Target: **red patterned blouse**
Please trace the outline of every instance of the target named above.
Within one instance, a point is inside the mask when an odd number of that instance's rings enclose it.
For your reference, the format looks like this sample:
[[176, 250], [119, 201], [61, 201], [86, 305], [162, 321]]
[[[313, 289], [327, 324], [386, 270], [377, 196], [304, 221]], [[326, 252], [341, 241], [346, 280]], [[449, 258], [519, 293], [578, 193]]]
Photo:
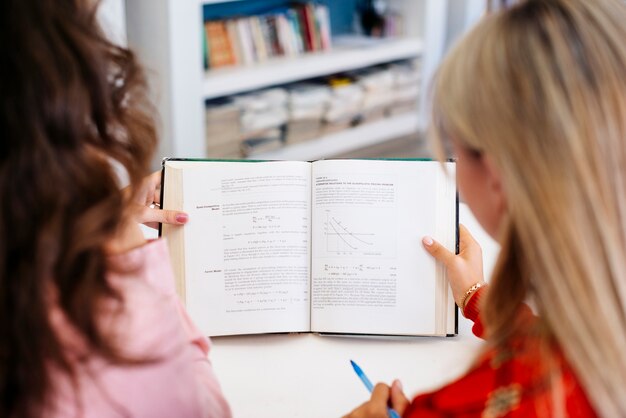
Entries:
[[[559, 350], [554, 349], [552, 367], [548, 368], [538, 360], [542, 358], [537, 336], [532, 337], [537, 325], [537, 318], [525, 305], [520, 315], [522, 331], [518, 337], [513, 338], [502, 348], [488, 350], [479, 357], [473, 367], [461, 378], [434, 392], [417, 396], [404, 413], [404, 418], [459, 417], [482, 417], [486, 418], [507, 417], [550, 417], [560, 408], [552, 409], [555, 391], [550, 390], [549, 380], [557, 373], [560, 383], [557, 387], [562, 394], [563, 416], [572, 417], [595, 417], [596, 415], [587, 398], [581, 385]], [[474, 322], [473, 333], [482, 338], [484, 332], [479, 313], [479, 301], [485, 290], [481, 288], [469, 301], [464, 313], [468, 318]]]

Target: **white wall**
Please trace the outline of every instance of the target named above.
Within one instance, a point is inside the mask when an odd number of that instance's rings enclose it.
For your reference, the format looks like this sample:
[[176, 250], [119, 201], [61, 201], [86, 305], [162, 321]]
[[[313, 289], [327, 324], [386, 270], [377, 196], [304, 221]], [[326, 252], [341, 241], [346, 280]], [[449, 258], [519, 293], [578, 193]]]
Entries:
[[485, 12], [486, 4], [485, 0], [448, 0], [448, 12], [446, 26], [446, 50], [449, 49], [460, 36], [472, 27]]
[[127, 45], [126, 21], [125, 10], [125, 0], [101, 0], [100, 6], [98, 11], [99, 19], [104, 31], [111, 40], [112, 41], [120, 45]]

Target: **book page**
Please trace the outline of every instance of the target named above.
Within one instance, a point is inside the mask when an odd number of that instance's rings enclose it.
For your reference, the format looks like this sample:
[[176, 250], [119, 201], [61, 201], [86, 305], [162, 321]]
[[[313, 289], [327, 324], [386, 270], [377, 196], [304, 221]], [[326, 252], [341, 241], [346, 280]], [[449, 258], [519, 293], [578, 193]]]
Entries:
[[183, 164], [184, 210], [189, 213], [189, 221], [185, 228], [185, 258], [186, 306], [201, 330], [210, 336], [253, 333], [309, 331], [310, 323], [309, 297], [310, 225], [310, 164], [303, 162], [189, 162]]
[[439, 162], [406, 161], [329, 160], [314, 162], [312, 181], [313, 193], [312, 202], [313, 220], [312, 243], [312, 330], [316, 332], [394, 335], [432, 335], [443, 332], [437, 330], [436, 321], [437, 274], [435, 260], [422, 248], [421, 239], [426, 234], [447, 243], [437, 229], [437, 183], [442, 170]]

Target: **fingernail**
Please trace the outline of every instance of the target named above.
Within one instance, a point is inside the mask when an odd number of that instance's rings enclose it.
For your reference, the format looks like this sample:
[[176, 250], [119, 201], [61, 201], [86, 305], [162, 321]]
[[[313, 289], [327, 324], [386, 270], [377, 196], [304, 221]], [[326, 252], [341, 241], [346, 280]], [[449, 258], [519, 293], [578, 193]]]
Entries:
[[397, 388], [402, 391], [403, 390], [403, 386], [401, 381], [397, 379], [396, 378], [395, 382], [394, 382]]
[[178, 223], [183, 224], [187, 222], [188, 220], [188, 215], [183, 213], [180, 213], [176, 215], [175, 218]]
[[434, 241], [433, 240], [430, 236], [425, 236], [422, 240], [423, 244], [427, 246], [431, 246], [432, 245]]

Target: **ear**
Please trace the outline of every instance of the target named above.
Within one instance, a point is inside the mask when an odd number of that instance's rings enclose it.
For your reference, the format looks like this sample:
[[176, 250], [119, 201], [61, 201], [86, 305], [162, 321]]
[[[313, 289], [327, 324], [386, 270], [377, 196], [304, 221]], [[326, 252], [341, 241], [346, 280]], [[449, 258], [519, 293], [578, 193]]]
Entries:
[[481, 160], [486, 176], [486, 181], [485, 183], [489, 197], [489, 200], [498, 215], [498, 218], [502, 219], [502, 215], [506, 214], [507, 208], [507, 198], [505, 193], [501, 171], [489, 155], [484, 154], [481, 156]]

